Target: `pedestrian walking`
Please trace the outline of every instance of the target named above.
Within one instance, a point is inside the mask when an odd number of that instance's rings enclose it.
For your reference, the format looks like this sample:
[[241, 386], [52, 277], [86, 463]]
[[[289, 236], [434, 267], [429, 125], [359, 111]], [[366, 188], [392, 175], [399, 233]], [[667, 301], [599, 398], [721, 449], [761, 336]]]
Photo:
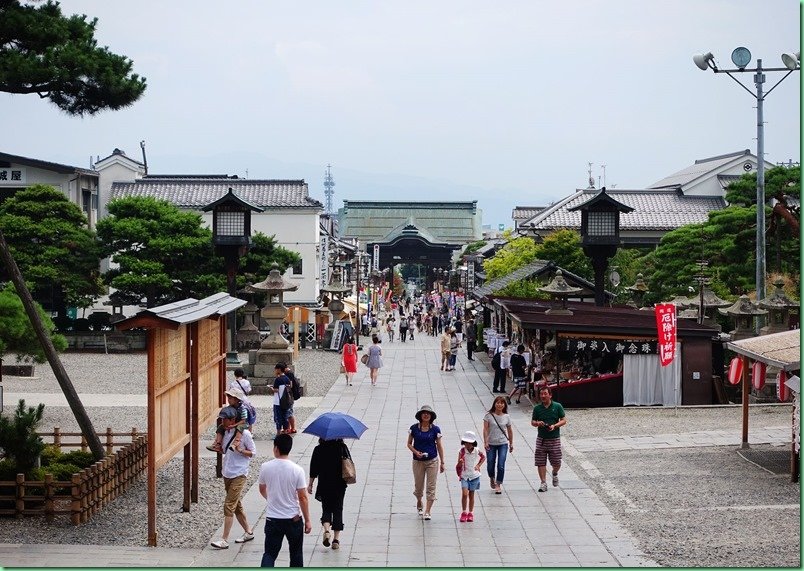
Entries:
[[285, 374], [285, 363], [277, 363], [275, 366], [275, 378], [272, 386], [268, 389], [270, 394], [274, 396], [273, 405], [273, 413], [277, 436], [290, 430], [288, 411], [292, 409], [282, 408], [282, 397], [285, 391], [290, 390], [290, 380]]
[[497, 349], [492, 359], [492, 367], [494, 371], [493, 393], [506, 393], [505, 388], [508, 372], [510, 365], [510, 354], [509, 350], [510, 342], [506, 340]]
[[451, 345], [451, 339], [449, 331], [444, 331], [440, 339], [441, 361], [441, 370], [449, 370], [449, 361], [451, 353], [450, 347]]
[[287, 432], [290, 434], [297, 434], [296, 425], [295, 413], [293, 405], [297, 399], [301, 398], [301, 389], [297, 378], [296, 378], [291, 365], [284, 364], [284, 373], [290, 382], [289, 386], [293, 397], [293, 401], [290, 406], [285, 412], [288, 424]]
[[392, 316], [387, 319], [386, 325], [386, 329], [389, 339], [389, 343], [394, 341], [395, 326], [394, 324], [395, 320]]
[[323, 546], [336, 550], [340, 547], [340, 533], [344, 529], [343, 518], [343, 506], [347, 484], [342, 475], [345, 443], [342, 439], [326, 440], [320, 438], [318, 444], [313, 450], [309, 473], [308, 494], [312, 494], [315, 480], [319, 479], [314, 498], [322, 504], [322, 515], [320, 520], [323, 527]]
[[467, 344], [467, 359], [470, 361], [474, 361], [472, 354], [476, 351], [477, 334], [474, 319], [470, 318], [466, 323], [466, 327], [465, 336]]
[[459, 343], [463, 343], [463, 334], [464, 324], [459, 314], [458, 314], [453, 324]]
[[461, 486], [461, 501], [462, 511], [459, 522], [474, 522], [473, 512], [475, 491], [479, 490], [481, 474], [480, 469], [485, 459], [485, 455], [478, 446], [477, 437], [473, 431], [466, 431], [461, 438], [462, 447], [458, 456], [458, 463], [456, 467], [458, 469]]
[[352, 387], [352, 380], [354, 375], [357, 371], [358, 353], [358, 348], [354, 341], [353, 337], [349, 336], [342, 350], [342, 365], [345, 375], [347, 384]]
[[510, 357], [510, 368], [514, 386], [511, 392], [506, 398], [509, 405], [514, 395], [517, 394], [517, 398], [515, 402], [519, 404], [522, 395], [526, 393], [527, 385], [527, 361], [524, 355], [525, 351], [525, 347], [522, 343], [517, 346], [517, 352]]
[[[431, 520], [431, 510], [436, 498], [436, 485], [439, 472], [443, 473], [445, 469], [444, 455], [440, 428], [434, 424], [437, 416], [431, 407], [424, 404], [414, 416], [418, 422], [410, 427], [407, 439], [407, 447], [413, 454], [412, 466], [414, 479], [414, 495], [417, 499], [417, 511], [426, 520]], [[423, 497], [425, 493], [425, 480], [426, 482], [426, 504], [423, 506]]]
[[372, 386], [376, 386], [379, 369], [383, 366], [381, 342], [378, 336], [372, 336], [372, 345], [368, 347], [367, 353], [368, 355], [368, 360], [366, 363], [370, 370], [370, 378]]
[[401, 315], [399, 323], [399, 327], [400, 341], [404, 343], [406, 341], [409, 328], [409, 320], [407, 316]]
[[512, 453], [514, 448], [512, 423], [508, 411], [508, 406], [505, 397], [499, 396], [494, 399], [491, 407], [484, 417], [483, 422], [483, 435], [484, 447], [487, 453], [487, 473], [489, 477], [491, 489], [497, 494], [501, 494], [505, 471], [505, 466], [508, 453]]
[[460, 341], [458, 338], [457, 333], [454, 329], [450, 329], [449, 333], [450, 337], [450, 350], [448, 371], [454, 371], [457, 359], [458, 350], [460, 346]]
[[214, 444], [206, 446], [208, 450], [220, 453], [224, 452], [223, 440], [227, 425], [224, 421], [227, 419], [226, 409], [233, 408], [236, 412], [239, 421], [233, 426], [235, 430], [233, 439], [227, 445], [237, 449], [241, 439], [243, 431], [249, 427], [248, 418], [248, 409], [244, 406], [245, 396], [238, 388], [229, 388], [225, 394], [227, 399], [228, 405], [222, 408], [219, 414], [220, 421], [217, 426]]
[[552, 485], [556, 488], [559, 484], [559, 473], [562, 457], [560, 435], [560, 427], [566, 425], [566, 419], [564, 410], [561, 404], [552, 400], [552, 393], [550, 388], [545, 386], [539, 389], [540, 402], [534, 406], [533, 411], [531, 425], [538, 428], [534, 457], [535, 462], [541, 483], [538, 492], [547, 492], [546, 475], [546, 466], [548, 458], [552, 469]]
[[[223, 507], [224, 519], [224, 525], [221, 540], [211, 542], [211, 546], [216, 549], [228, 549], [229, 545], [228, 541], [235, 517], [243, 530], [243, 535], [236, 539], [234, 543], [244, 543], [254, 539], [253, 529], [249, 524], [241, 500], [249, 472], [250, 462], [256, 451], [255, 445], [250, 431], [244, 430], [239, 445], [236, 449], [226, 450], [223, 455], [221, 472], [224, 482], [225, 495]], [[234, 428], [229, 428], [224, 436], [225, 441], [233, 439]]]
[[265, 534], [264, 551], [261, 563], [261, 567], [273, 567], [282, 545], [283, 539], [287, 538], [290, 557], [289, 567], [303, 567], [303, 535], [311, 533], [312, 527], [310, 518], [306, 483], [304, 470], [288, 458], [294, 440], [289, 434], [278, 434], [273, 441], [273, 452], [275, 459], [265, 462], [261, 466], [258, 480], [260, 493], [267, 501], [265, 512]]

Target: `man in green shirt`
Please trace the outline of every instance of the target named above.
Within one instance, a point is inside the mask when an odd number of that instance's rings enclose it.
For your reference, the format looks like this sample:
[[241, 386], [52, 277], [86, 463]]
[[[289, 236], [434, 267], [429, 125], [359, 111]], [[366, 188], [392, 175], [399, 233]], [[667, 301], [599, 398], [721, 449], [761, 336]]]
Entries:
[[559, 483], [558, 474], [561, 465], [562, 453], [561, 455], [560, 427], [566, 424], [565, 412], [561, 404], [552, 400], [551, 390], [545, 386], [540, 389], [539, 394], [540, 402], [534, 406], [533, 411], [531, 425], [538, 428], [538, 433], [534, 455], [535, 463], [541, 482], [538, 492], [544, 492], [548, 490], [546, 482], [546, 465], [549, 458], [552, 469], [552, 486], [557, 487]]

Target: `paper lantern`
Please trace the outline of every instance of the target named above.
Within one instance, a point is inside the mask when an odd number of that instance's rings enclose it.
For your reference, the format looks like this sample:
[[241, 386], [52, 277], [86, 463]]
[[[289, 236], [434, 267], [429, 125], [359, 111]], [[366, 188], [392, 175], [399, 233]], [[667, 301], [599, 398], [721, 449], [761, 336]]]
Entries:
[[788, 399], [789, 389], [786, 385], [787, 377], [786, 371], [782, 370], [777, 374], [777, 397], [779, 401], [784, 402]]
[[766, 368], [766, 364], [759, 361], [755, 361], [752, 366], [752, 385], [754, 389], [759, 390], [763, 388], [765, 384]]
[[731, 360], [728, 370], [727, 378], [731, 385], [735, 385], [739, 384], [741, 380], [743, 372], [743, 361], [740, 357], [736, 357]]

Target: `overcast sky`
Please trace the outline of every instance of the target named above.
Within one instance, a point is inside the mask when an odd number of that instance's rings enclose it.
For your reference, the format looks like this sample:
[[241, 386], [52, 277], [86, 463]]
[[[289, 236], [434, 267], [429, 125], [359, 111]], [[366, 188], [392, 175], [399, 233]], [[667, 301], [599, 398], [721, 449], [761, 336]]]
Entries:
[[[405, 1], [154, 1], [62, 0], [63, 11], [98, 17], [98, 43], [133, 59], [135, 71], [148, 79], [145, 97], [126, 110], [73, 119], [37, 96], [0, 94], [5, 137], [0, 151], [86, 167], [91, 157], [108, 155], [116, 146], [140, 160], [139, 141], [145, 140], [151, 173], [225, 173], [256, 178], [307, 179], [311, 195], [323, 200], [322, 174], [329, 162], [336, 183], [335, 208], [344, 200], [478, 200], [486, 224], [509, 223], [514, 205], [545, 205], [587, 185], [589, 161], [596, 182], [606, 164], [606, 185], [640, 189], [702, 158], [749, 148], [756, 153], [756, 100], [726, 75], [698, 70], [691, 55], [711, 50], [721, 68], [731, 68], [731, 50], [744, 45], [767, 67], [781, 67], [780, 54], [800, 49], [799, 1], [728, 0]], [[765, 151], [769, 161], [800, 160], [800, 72], [796, 72], [769, 95], [765, 103]], [[768, 72], [766, 91], [784, 74]], [[743, 74], [743, 81], [753, 93], [752, 73]]]

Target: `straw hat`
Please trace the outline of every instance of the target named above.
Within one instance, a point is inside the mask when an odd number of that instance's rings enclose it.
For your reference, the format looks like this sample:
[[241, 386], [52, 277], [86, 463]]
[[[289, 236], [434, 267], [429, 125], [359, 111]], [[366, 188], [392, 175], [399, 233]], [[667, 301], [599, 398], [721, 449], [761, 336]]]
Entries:
[[431, 417], [430, 420], [431, 423], [434, 422], [437, 416], [433, 409], [428, 405], [422, 405], [419, 410], [415, 415], [415, 418], [421, 423], [421, 413], [425, 412], [429, 413]]
[[236, 388], [229, 388], [225, 393], [226, 395], [231, 396], [241, 401], [245, 400], [245, 396], [244, 394], [240, 389]]

